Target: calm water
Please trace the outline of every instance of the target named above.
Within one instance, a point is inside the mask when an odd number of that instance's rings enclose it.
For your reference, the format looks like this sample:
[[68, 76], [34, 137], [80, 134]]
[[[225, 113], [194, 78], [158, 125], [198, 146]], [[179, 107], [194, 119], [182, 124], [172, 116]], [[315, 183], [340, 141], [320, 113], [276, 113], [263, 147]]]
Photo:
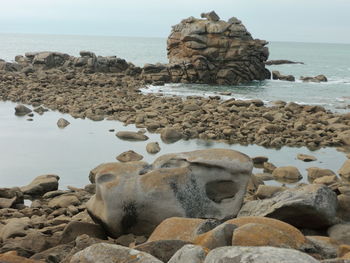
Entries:
[[[100, 163], [114, 161], [117, 155], [130, 149], [144, 155], [146, 161], [151, 162], [158, 156], [165, 153], [187, 151], [215, 147], [230, 148], [241, 151], [251, 156], [266, 155], [276, 166], [296, 165], [305, 176], [307, 167], [315, 166], [327, 168], [337, 171], [345, 160], [345, 155], [331, 148], [323, 149], [312, 153], [305, 148], [291, 148], [285, 147], [280, 150], [267, 149], [253, 145], [247, 147], [236, 145], [232, 146], [220, 143], [209, 143], [198, 140], [182, 141], [169, 145], [161, 143], [159, 135], [150, 133], [150, 141], [160, 141], [162, 151], [157, 155], [148, 155], [145, 149], [146, 142], [128, 142], [120, 140], [112, 133], [107, 131], [112, 128], [119, 130], [136, 130], [134, 126], [124, 127], [121, 123], [108, 121], [96, 122], [76, 119], [56, 112], [47, 112], [43, 116], [35, 115], [33, 122], [26, 121], [26, 117], [15, 117], [13, 108], [15, 104], [8, 102], [0, 102], [0, 169], [1, 187], [26, 185], [35, 177], [42, 174], [53, 173], [61, 176], [61, 188], [68, 185], [81, 186], [87, 184], [89, 171]], [[150, 87], [143, 92], [163, 92], [167, 94], [185, 95], [201, 95], [206, 96], [225, 91], [231, 91], [234, 97], [244, 99], [259, 98], [267, 102], [277, 100], [293, 101], [301, 103], [318, 104], [333, 110], [347, 112], [346, 106], [350, 104], [350, 45], [298, 43], [282, 43], [274, 42], [269, 44], [270, 52], [270, 59], [287, 59], [304, 62], [306, 65], [282, 65], [269, 67], [272, 70], [276, 69], [285, 74], [291, 74], [298, 78], [302, 75], [309, 76], [325, 74], [330, 82], [319, 84], [308, 84], [298, 81], [294, 83], [270, 80], [238, 86], [176, 85], [167, 85], [163, 87]], [[0, 57], [10, 62], [16, 55], [31, 51], [58, 51], [78, 56], [80, 50], [90, 50], [99, 55], [116, 55], [141, 66], [146, 63], [167, 62], [166, 53], [166, 39], [156, 38], [97, 37], [89, 36], [60, 36], [0, 34]], [[312, 154], [318, 157], [318, 162], [304, 163], [295, 158], [298, 153]], [[56, 127], [57, 119], [63, 116], [70, 121], [71, 125], [62, 130]]]
[[[332, 148], [322, 149], [312, 152], [305, 148], [293, 148], [285, 147], [280, 150], [266, 149], [262, 147], [252, 145], [248, 146], [232, 145], [221, 143], [212, 143], [199, 140], [179, 141], [173, 144], [165, 144], [161, 142], [159, 134], [146, 134], [151, 138], [145, 142], [132, 142], [120, 140], [115, 136], [115, 132], [109, 132], [109, 129], [134, 131], [138, 130], [132, 125], [125, 127], [120, 122], [109, 121], [94, 122], [90, 120], [75, 119], [70, 116], [51, 111], [41, 115], [34, 114], [34, 121], [26, 121], [27, 117], [18, 117], [14, 115], [14, 108], [16, 104], [9, 102], [0, 102], [0, 169], [1, 187], [20, 186], [27, 184], [36, 176], [44, 174], [56, 174], [61, 177], [60, 188], [64, 188], [69, 185], [81, 187], [89, 183], [88, 178], [89, 171], [101, 163], [116, 161], [115, 157], [124, 151], [133, 150], [143, 155], [145, 161], [150, 162], [162, 154], [210, 148], [228, 148], [240, 151], [252, 157], [261, 155], [268, 156], [271, 162], [277, 166], [296, 165], [302, 174], [306, 176], [306, 168], [314, 166], [331, 169], [337, 171], [342, 165], [346, 159], [345, 154]], [[145, 149], [147, 142], [159, 141], [161, 149], [160, 153], [153, 155], [148, 154]], [[298, 153], [311, 154], [318, 158], [316, 162], [305, 163], [295, 158]], [[57, 120], [63, 116], [72, 123], [64, 129], [59, 129], [56, 124]], [[274, 181], [269, 184], [280, 184]], [[259, 168], [254, 172], [262, 172]]]
[[[350, 103], [350, 44], [327, 44], [276, 42], [271, 42], [269, 46], [270, 52], [270, 59], [286, 59], [304, 62], [304, 65], [295, 64], [289, 65], [270, 66], [269, 70], [278, 70], [284, 74], [293, 74], [298, 80], [300, 76], [313, 76], [324, 73], [330, 81], [326, 83], [311, 83], [276, 81], [270, 80], [252, 83], [248, 85], [233, 86], [179, 85], [168, 85], [164, 87], [151, 87], [147, 92], [157, 92], [161, 91], [167, 94], [186, 95], [212, 95], [216, 92], [231, 91], [236, 98], [246, 99], [259, 98], [267, 102], [278, 100], [292, 101], [300, 103], [322, 105], [334, 111], [348, 112]], [[166, 51], [166, 39], [158, 38], [145, 38], [85, 36], [29, 35], [7, 34], [0, 34], [0, 58], [10, 61], [17, 55], [30, 51], [42, 51], [47, 50], [64, 52], [78, 57], [80, 50], [90, 50], [99, 55], [115, 55], [141, 66], [146, 63], [167, 62]]]

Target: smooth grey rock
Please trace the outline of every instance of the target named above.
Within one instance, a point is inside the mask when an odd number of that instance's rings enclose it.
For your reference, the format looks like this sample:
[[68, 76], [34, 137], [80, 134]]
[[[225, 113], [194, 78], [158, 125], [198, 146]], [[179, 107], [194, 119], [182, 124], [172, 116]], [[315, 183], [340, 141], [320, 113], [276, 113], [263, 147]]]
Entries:
[[350, 245], [350, 223], [346, 223], [342, 224], [337, 224], [329, 228], [327, 232], [328, 232], [328, 234], [331, 238], [340, 242], [341, 243], [345, 244]]
[[173, 143], [181, 139], [182, 139], [182, 134], [177, 130], [173, 128], [166, 128], [162, 130], [161, 134], [161, 138], [163, 142], [168, 143]]
[[104, 243], [99, 243], [86, 248], [83, 250], [75, 254], [71, 259], [70, 263], [94, 263], [98, 262], [103, 263], [114, 263], [118, 262], [129, 263], [163, 263], [163, 262], [152, 256], [146, 253], [133, 249], [121, 246]]
[[316, 237], [310, 236], [306, 236], [307, 240], [311, 243], [315, 250], [318, 254], [322, 255], [322, 257], [327, 259], [336, 258], [339, 245], [340, 244], [333, 244], [321, 240]]
[[217, 248], [209, 252], [209, 253], [203, 263], [268, 263], [319, 263], [319, 261], [308, 255], [299, 251], [290, 249], [270, 247], [243, 247], [238, 246], [234, 247], [223, 247]]
[[252, 171], [252, 160], [247, 156], [237, 151], [222, 149], [208, 149], [182, 153], [164, 155], [156, 159], [152, 166], [138, 166], [132, 163], [108, 164], [95, 170], [96, 193], [87, 204], [87, 209], [96, 222], [100, 222], [111, 236], [117, 237], [124, 233], [132, 233], [138, 235], [148, 235], [165, 219], [171, 217], [211, 218], [222, 219], [236, 216], [241, 206]]
[[203, 247], [189, 244], [184, 246], [174, 254], [168, 262], [169, 263], [203, 263], [205, 258], [207, 254]]
[[329, 188], [327, 186], [312, 184], [300, 188], [290, 189], [277, 193], [270, 199], [251, 201], [244, 204], [237, 217], [248, 216], [264, 216], [279, 219], [297, 227], [315, 229], [329, 226], [335, 223], [336, 212], [338, 203], [336, 194]]

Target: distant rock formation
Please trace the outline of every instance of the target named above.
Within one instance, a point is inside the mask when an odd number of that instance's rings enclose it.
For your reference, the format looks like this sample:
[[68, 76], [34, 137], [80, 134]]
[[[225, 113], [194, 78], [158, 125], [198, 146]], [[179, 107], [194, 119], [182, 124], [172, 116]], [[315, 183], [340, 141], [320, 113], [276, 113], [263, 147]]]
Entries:
[[233, 17], [226, 22], [219, 19], [218, 15], [214, 11], [201, 15], [204, 19], [197, 19], [192, 17], [182, 20], [181, 23], [174, 26], [168, 39], [167, 46], [169, 62], [168, 70], [169, 69], [172, 82], [190, 82], [224, 84], [237, 84], [247, 82], [254, 80], [263, 80], [270, 77], [270, 73], [265, 67], [265, 62], [269, 55], [268, 48], [264, 46], [269, 42], [263, 40], [253, 39], [251, 35], [238, 18]]
[[290, 64], [304, 64], [304, 62], [293, 61], [282, 59], [280, 60], [270, 60], [265, 62], [265, 65], [275, 65]]

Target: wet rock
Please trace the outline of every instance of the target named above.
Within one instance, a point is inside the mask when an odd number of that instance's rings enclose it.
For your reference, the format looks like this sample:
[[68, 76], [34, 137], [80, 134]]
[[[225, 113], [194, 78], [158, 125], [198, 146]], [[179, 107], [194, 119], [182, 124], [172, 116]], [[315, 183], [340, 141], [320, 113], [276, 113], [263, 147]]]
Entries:
[[116, 135], [117, 137], [123, 140], [140, 141], [145, 141], [149, 139], [147, 136], [141, 133], [128, 131], [119, 131], [121, 132], [117, 132]]
[[63, 129], [64, 128], [70, 124], [70, 122], [63, 118], [61, 118], [57, 121], [57, 125], [58, 127]]
[[306, 169], [308, 173], [308, 179], [311, 183], [312, 182], [318, 178], [320, 178], [326, 176], [332, 176], [336, 175], [333, 171], [329, 169], [325, 169], [316, 167], [311, 167]]
[[262, 156], [257, 156], [253, 158], [252, 157], [252, 162], [253, 160], [254, 165], [263, 165], [263, 163], [268, 162], [268, 157]]
[[328, 81], [326, 76], [322, 75], [318, 75], [314, 77], [305, 77], [301, 76], [300, 79], [301, 80], [304, 82], [315, 82], [317, 83], [322, 82], [326, 82]]
[[[128, 165], [128, 163], [120, 164], [118, 171], [110, 171], [100, 170], [96, 175], [96, 195], [91, 198], [87, 205], [89, 212], [97, 222], [101, 222], [111, 236], [117, 237], [124, 233], [132, 233], [138, 235], [146, 235], [151, 233], [157, 225], [165, 219], [171, 217], [188, 217], [215, 218], [220, 219], [235, 216], [238, 212], [243, 200], [247, 185], [251, 175], [252, 165], [250, 158], [236, 151], [220, 149], [209, 149], [190, 152], [164, 155], [156, 159], [151, 167], [145, 167], [138, 169]], [[131, 169], [135, 169], [131, 175]], [[154, 202], [155, 197], [158, 201]]]
[[151, 154], [155, 154], [159, 152], [161, 150], [158, 142], [150, 142], [152, 143], [148, 143], [146, 147], [146, 151]]
[[32, 112], [32, 110], [25, 106], [21, 104], [20, 104], [16, 106], [15, 109], [15, 115], [20, 116], [24, 116], [31, 112]]
[[201, 246], [191, 245], [190, 244], [184, 246], [176, 252], [168, 262], [169, 263], [185, 263], [189, 262], [194, 263], [200, 263], [204, 262], [204, 260], [207, 254], [207, 251], [202, 248]]
[[63, 244], [68, 243], [75, 240], [78, 236], [85, 234], [91, 237], [101, 239], [107, 239], [107, 237], [105, 233], [102, 228], [98, 225], [84, 222], [73, 221], [69, 223], [68, 223], [64, 229], [61, 236], [60, 243]]
[[28, 195], [35, 196], [40, 196], [48, 192], [57, 190], [58, 186], [59, 176], [55, 175], [44, 175], [36, 177], [29, 185], [20, 188], [23, 193]]
[[284, 75], [282, 74], [278, 71], [272, 71], [272, 78], [275, 80], [293, 81], [295, 81], [295, 77], [291, 75]]
[[280, 181], [293, 183], [297, 182], [302, 179], [302, 176], [297, 168], [292, 166], [288, 166], [284, 167], [279, 167], [274, 170], [272, 174], [276, 180]]
[[326, 227], [334, 224], [336, 215], [337, 201], [336, 194], [328, 187], [321, 185], [309, 185], [298, 188], [286, 190], [280, 193], [275, 194], [273, 198], [247, 202], [241, 209], [237, 217], [246, 216], [263, 216], [275, 218], [281, 220], [297, 227], [314, 229]]
[[329, 228], [327, 232], [328, 232], [329, 237], [341, 243], [341, 244], [345, 244], [350, 245], [350, 223], [344, 223], [342, 224], [337, 224]]
[[204, 262], [205, 263], [233, 262], [242, 263], [260, 263], [264, 262], [275, 263], [318, 263], [319, 261], [308, 255], [303, 253], [296, 250], [291, 249], [268, 247], [243, 247], [237, 246], [235, 247], [225, 247], [217, 248], [209, 252]]
[[158, 241], [148, 242], [134, 247], [135, 250], [141, 251], [149, 254], [153, 256], [163, 262], [168, 262], [173, 255], [180, 249], [184, 246], [188, 244], [188, 242], [186, 242], [179, 240], [162, 240]]
[[298, 159], [302, 161], [307, 162], [315, 161], [318, 159], [315, 157], [310, 155], [302, 154], [298, 154], [297, 156], [297, 160]]
[[182, 135], [178, 130], [171, 128], [166, 128], [162, 130], [161, 134], [161, 138], [163, 142], [168, 143], [173, 143], [177, 141], [182, 139]]
[[89, 247], [75, 254], [71, 259], [70, 263], [91, 263], [100, 262], [111, 263], [120, 262], [131, 263], [135, 262], [150, 263], [160, 263], [163, 262], [150, 255], [146, 253], [136, 250], [117, 245], [108, 244], [104, 243], [99, 243], [101, 244], [96, 244]]
[[124, 152], [117, 156], [116, 159], [121, 162], [128, 162], [139, 161], [143, 159], [143, 156], [131, 150]]
[[345, 162], [338, 172], [341, 177], [345, 180], [350, 181], [350, 160], [346, 160]]

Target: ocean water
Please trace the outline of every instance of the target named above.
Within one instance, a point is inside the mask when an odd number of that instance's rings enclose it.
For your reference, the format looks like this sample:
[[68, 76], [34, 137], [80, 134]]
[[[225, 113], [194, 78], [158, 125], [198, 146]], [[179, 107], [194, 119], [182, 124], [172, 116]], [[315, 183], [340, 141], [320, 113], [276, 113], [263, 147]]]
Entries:
[[[278, 100], [291, 101], [303, 104], [321, 105], [333, 111], [344, 112], [350, 111], [350, 44], [295, 43], [291, 42], [270, 42], [268, 46], [270, 51], [270, 59], [286, 59], [303, 62], [306, 64], [296, 64], [269, 66], [269, 70], [278, 70], [283, 74], [290, 74], [295, 76], [298, 81], [292, 82], [273, 80], [268, 80], [236, 86], [222, 86], [169, 84], [163, 87], [150, 86], [145, 92], [162, 92], [169, 95], [178, 95], [182, 96], [193, 95], [209, 96], [222, 92], [232, 92], [232, 97], [240, 99], [250, 99], [259, 98], [267, 102]], [[146, 63], [167, 63], [166, 44], [166, 38], [117, 37], [85, 36], [0, 34], [0, 58], [10, 61], [17, 55], [30, 51], [59, 51], [78, 56], [80, 50], [90, 50], [99, 55], [116, 55], [142, 67]], [[329, 81], [325, 83], [304, 83], [299, 80], [300, 76], [315, 76], [320, 74], [326, 75]]]

